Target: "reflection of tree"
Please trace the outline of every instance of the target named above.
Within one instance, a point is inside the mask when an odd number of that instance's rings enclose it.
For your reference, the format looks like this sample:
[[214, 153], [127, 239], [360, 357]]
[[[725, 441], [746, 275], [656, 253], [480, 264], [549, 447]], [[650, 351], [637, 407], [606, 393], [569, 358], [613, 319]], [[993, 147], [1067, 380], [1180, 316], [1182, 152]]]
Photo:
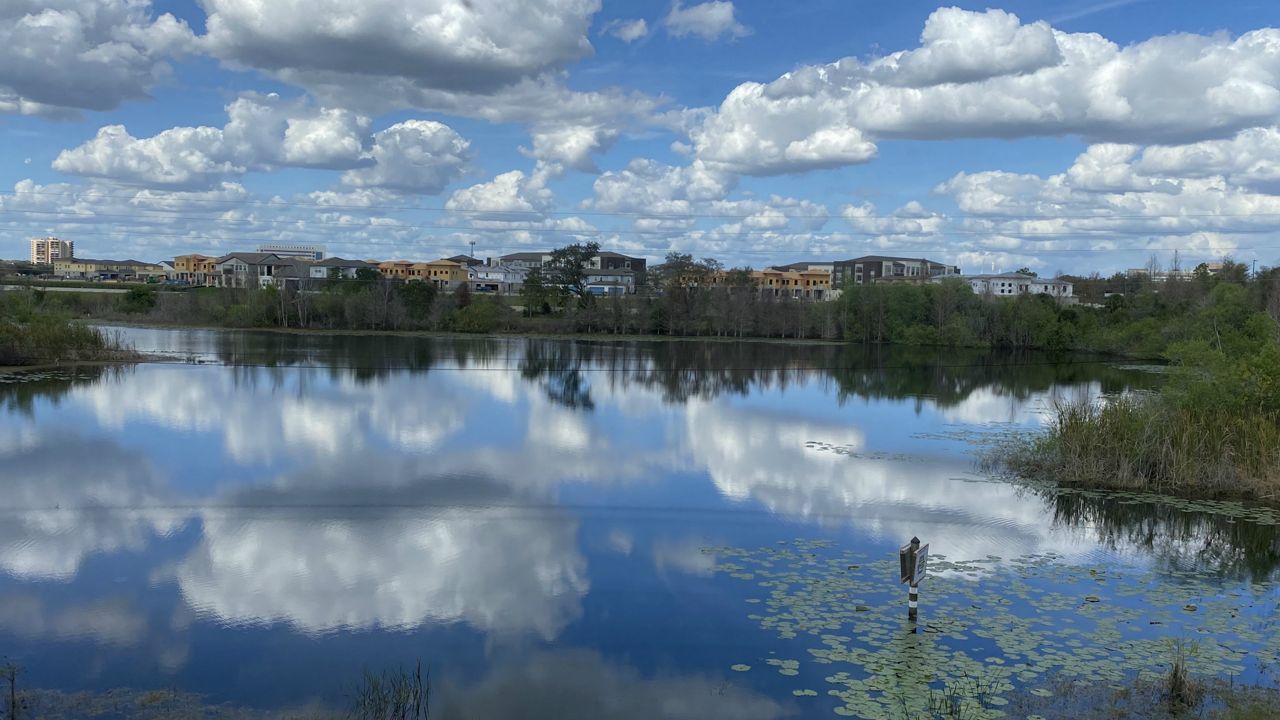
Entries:
[[1171, 568], [1211, 572], [1230, 577], [1243, 577], [1258, 581], [1267, 581], [1280, 565], [1280, 526], [1261, 524], [1223, 514], [1179, 509], [1167, 503], [1123, 498], [1108, 494], [1088, 495], [1071, 492], [1043, 491], [1044, 498], [1052, 504], [1055, 525], [1067, 527], [1094, 527], [1102, 542], [1117, 550], [1139, 550], [1149, 553]]
[[992, 388], [1000, 394], [1024, 400], [1058, 386], [1098, 382], [1106, 393], [1153, 383], [1155, 376], [1118, 368], [1102, 360], [1059, 355], [1029, 351], [923, 348], [904, 346], [848, 345], [831, 373], [838, 383], [841, 397], [881, 398], [932, 397], [939, 407], [958, 406], [979, 389]]
[[576, 344], [533, 341], [528, 344], [520, 365], [521, 376], [528, 380], [541, 380], [549, 399], [556, 403], [573, 409], [592, 410], [595, 406], [590, 393], [590, 385], [583, 379], [582, 370], [584, 363], [591, 363], [590, 359], [584, 359], [579, 353], [580, 346]]
[[118, 378], [132, 371], [133, 366], [74, 366], [52, 371], [29, 371], [5, 378], [6, 382], [0, 382], [0, 411], [20, 413], [31, 416], [36, 400], [48, 400], [56, 405], [77, 386], [92, 384], [104, 377]]

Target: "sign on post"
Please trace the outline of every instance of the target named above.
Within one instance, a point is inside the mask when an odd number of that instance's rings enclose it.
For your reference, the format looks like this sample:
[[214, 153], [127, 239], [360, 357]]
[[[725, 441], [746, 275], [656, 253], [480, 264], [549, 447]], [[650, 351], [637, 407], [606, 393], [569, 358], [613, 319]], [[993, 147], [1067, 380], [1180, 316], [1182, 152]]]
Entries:
[[900, 583], [918, 584], [924, 578], [926, 573], [929, 544], [920, 545], [918, 539], [913, 538], [912, 542], [900, 547]]
[[908, 620], [913, 623], [917, 620], [918, 604], [918, 585], [926, 576], [929, 545], [922, 545], [917, 537], [913, 537], [909, 543], [900, 548], [900, 575], [902, 583], [909, 583], [908, 610]]
[[925, 578], [926, 574], [929, 546], [927, 543], [918, 547], [915, 553], [915, 558], [912, 577], [912, 584], [918, 584]]

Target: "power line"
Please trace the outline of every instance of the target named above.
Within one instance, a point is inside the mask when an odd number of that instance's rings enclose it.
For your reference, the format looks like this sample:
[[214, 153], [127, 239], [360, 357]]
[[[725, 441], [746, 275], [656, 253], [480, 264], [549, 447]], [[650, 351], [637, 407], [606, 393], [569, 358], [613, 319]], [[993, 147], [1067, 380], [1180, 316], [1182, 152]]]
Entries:
[[[871, 237], [859, 239], [850, 237], [847, 241], [863, 245], [865, 251], [909, 253], [971, 253], [1015, 255], [1141, 253], [1158, 253], [1181, 252], [1196, 255], [1217, 256], [1231, 251], [1280, 249], [1280, 245], [1243, 245], [1219, 246], [1203, 250], [1183, 246], [1165, 247], [1138, 246], [1134, 247], [1064, 249], [1030, 248], [992, 248], [955, 245], [923, 245], [896, 243], [884, 244]], [[121, 235], [171, 239], [177, 241], [207, 241], [216, 247], [222, 241], [254, 241], [277, 240], [279, 238], [257, 237], [251, 234], [219, 235], [207, 233], [177, 233], [155, 232], [128, 229], [115, 232], [78, 232], [77, 237], [98, 237], [116, 240], [122, 239]], [[821, 247], [785, 248], [761, 248], [755, 249], [734, 247], [730, 251], [736, 255], [798, 255], [817, 252], [828, 253], [833, 251]], [[398, 247], [408, 242], [416, 246], [447, 247], [462, 250], [464, 243], [456, 238], [429, 237], [393, 243]], [[486, 251], [534, 252], [544, 250], [527, 244], [488, 244]], [[398, 250], [376, 242], [359, 242], [372, 253], [382, 249]], [[603, 245], [600, 251], [614, 251], [624, 254], [638, 252], [634, 249]], [[846, 240], [833, 235], [816, 235], [813, 239]], [[326, 236], [311, 236], [314, 241], [342, 240]], [[578, 234], [574, 232], [558, 234], [562, 237]], [[549, 233], [558, 231], [545, 230], [540, 232]]]
[[[147, 220], [181, 220], [213, 222], [218, 225], [254, 227], [265, 225], [297, 226], [301, 221], [309, 226], [331, 227], [352, 230], [363, 229], [392, 230], [446, 230], [479, 233], [526, 232], [553, 232], [565, 235], [596, 235], [629, 234], [648, 236], [661, 236], [693, 232], [715, 233], [715, 237], [774, 237], [779, 235], [834, 236], [846, 235], [874, 237], [900, 235], [928, 237], [943, 235], [1035, 237], [1074, 237], [1098, 234], [1148, 234], [1154, 232], [1192, 232], [1204, 230], [1202, 226], [1191, 228], [1147, 227], [1139, 229], [1093, 228], [1077, 228], [1055, 231], [1042, 231], [994, 228], [949, 227], [931, 231], [904, 231], [867, 229], [791, 231], [780, 229], [739, 230], [729, 233], [698, 229], [585, 228], [540, 227], [529, 220], [496, 220], [491, 222], [508, 223], [513, 227], [485, 227], [472, 224], [410, 224], [378, 225], [372, 220], [357, 224], [351, 222], [294, 218], [237, 218], [231, 219], [187, 214], [179, 211], [139, 211], [169, 213], [162, 215], [139, 215], [112, 213], [75, 213], [59, 210], [39, 210], [18, 209], [5, 212], [16, 214], [58, 216], [52, 221], [62, 225], [102, 225], [100, 219], [126, 219], [145, 226]], [[1243, 234], [1266, 231], [1266, 229], [1233, 228], [1232, 232]], [[1160, 220], [1161, 216], [1147, 216], [1152, 221]], [[1105, 220], [1109, 218], [1079, 218]]]
[[[274, 209], [281, 207], [298, 207], [328, 210], [422, 212], [445, 213], [454, 215], [581, 216], [620, 217], [650, 219], [712, 219], [745, 220], [759, 213], [666, 213], [650, 211], [608, 210], [546, 210], [538, 211], [476, 208], [466, 209], [422, 205], [336, 204], [297, 201], [194, 197], [178, 197], [181, 202], [217, 204]], [[891, 213], [875, 213], [859, 216], [859, 219], [880, 220], [921, 220], [953, 218], [990, 220], [995, 219], [1051, 220], [1056, 219], [1165, 219], [1233, 217], [1280, 217], [1279, 212], [1128, 214], [1075, 214], [959, 213], [921, 218], [904, 217]], [[82, 191], [0, 190], [0, 196], [20, 196], [24, 195], [77, 197], [86, 201], [109, 199], [138, 201], [152, 198], [139, 198], [137, 194], [125, 195], [102, 193], [85, 196]], [[787, 214], [785, 208], [765, 205], [761, 210], [778, 210], [790, 219], [841, 219], [840, 214]], [[158, 202], [166, 200], [164, 194], [153, 198]], [[727, 202], [752, 202], [744, 200]]]

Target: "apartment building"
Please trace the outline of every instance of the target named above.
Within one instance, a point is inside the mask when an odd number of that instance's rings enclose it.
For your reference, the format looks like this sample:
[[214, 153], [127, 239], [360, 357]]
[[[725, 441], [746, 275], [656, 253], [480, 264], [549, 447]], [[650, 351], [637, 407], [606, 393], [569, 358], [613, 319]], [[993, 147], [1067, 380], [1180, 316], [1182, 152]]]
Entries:
[[788, 269], [784, 267], [770, 267], [760, 271], [753, 271], [750, 276], [759, 291], [768, 296], [810, 300], [820, 300], [829, 299], [832, 288], [832, 272], [820, 269]]
[[[602, 251], [588, 260], [587, 268], [597, 270], [630, 270], [635, 278], [643, 278], [647, 268], [647, 261], [643, 258], [635, 257], [608, 251]], [[552, 256], [550, 252], [519, 252], [500, 256], [498, 263], [528, 269], [541, 268], [551, 261]]]
[[134, 260], [113, 260], [81, 258], [77, 259], [55, 259], [53, 263], [55, 276], [70, 279], [103, 280], [163, 280], [166, 276], [166, 270], [162, 265]]
[[[1062, 302], [1071, 302], [1075, 300], [1073, 293], [1073, 283], [1059, 278], [1047, 279], [1021, 273], [1011, 272], [1007, 273], [962, 276], [961, 279], [967, 283], [975, 294], [1000, 297], [1014, 297], [1024, 295], [1048, 295]], [[942, 278], [935, 280], [940, 282]]]
[[911, 258], [887, 256], [866, 256], [849, 260], [832, 262], [832, 279], [835, 286], [840, 287], [850, 282], [854, 284], [869, 284], [877, 282], [927, 282], [936, 278], [960, 275], [960, 268], [922, 258]]
[[295, 257], [315, 261], [324, 260], [326, 250], [325, 246], [319, 245], [278, 243], [264, 243], [257, 246], [256, 253], [271, 254], [281, 257]]
[[66, 241], [51, 236], [43, 238], [35, 238], [30, 240], [30, 262], [34, 264], [52, 264], [57, 260], [68, 260], [74, 258], [74, 241]]
[[405, 279], [413, 281], [426, 281], [441, 289], [452, 289], [471, 280], [467, 266], [447, 259], [440, 259], [429, 262], [412, 263], [408, 275]]

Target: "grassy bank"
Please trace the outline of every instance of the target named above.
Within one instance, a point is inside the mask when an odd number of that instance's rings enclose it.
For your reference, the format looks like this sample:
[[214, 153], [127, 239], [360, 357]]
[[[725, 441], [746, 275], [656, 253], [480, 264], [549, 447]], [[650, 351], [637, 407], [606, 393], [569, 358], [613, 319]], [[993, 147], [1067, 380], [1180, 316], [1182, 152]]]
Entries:
[[137, 360], [137, 354], [104, 331], [71, 321], [65, 313], [43, 307], [28, 293], [9, 292], [0, 294], [0, 367], [81, 362], [107, 362]]
[[1132, 394], [1088, 403], [1064, 403], [1055, 408], [1052, 423], [1044, 434], [1010, 444], [996, 451], [991, 463], [1020, 477], [1077, 486], [1146, 491], [1197, 498], [1235, 498], [1280, 504], [1280, 344], [1277, 340], [1277, 323], [1271, 314], [1252, 311], [1242, 291], [1224, 285], [1190, 316], [1194, 337], [1173, 345], [1165, 354], [1172, 363], [1166, 387], [1159, 393]]

